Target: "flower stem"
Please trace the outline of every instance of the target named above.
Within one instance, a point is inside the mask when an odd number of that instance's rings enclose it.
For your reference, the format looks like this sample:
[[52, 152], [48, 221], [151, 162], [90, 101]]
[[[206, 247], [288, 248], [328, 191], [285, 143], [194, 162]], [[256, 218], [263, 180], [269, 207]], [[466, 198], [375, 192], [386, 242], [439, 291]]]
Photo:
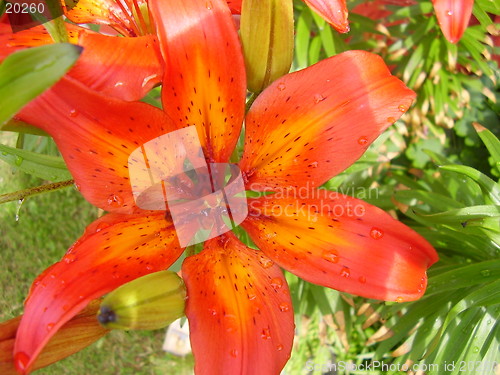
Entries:
[[28, 197], [61, 189], [74, 185], [74, 180], [69, 180], [47, 184], [10, 193], [0, 195], [0, 204], [12, 201], [16, 201], [23, 200]]

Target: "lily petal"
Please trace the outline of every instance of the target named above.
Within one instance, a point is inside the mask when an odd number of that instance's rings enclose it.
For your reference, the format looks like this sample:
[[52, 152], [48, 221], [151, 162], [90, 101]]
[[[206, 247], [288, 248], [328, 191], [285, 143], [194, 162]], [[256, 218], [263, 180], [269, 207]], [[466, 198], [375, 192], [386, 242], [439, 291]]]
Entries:
[[[78, 61], [68, 74], [85, 85], [104, 94], [121, 99], [131, 101], [140, 99], [156, 85], [160, 82], [163, 72], [156, 40], [152, 35], [134, 38], [122, 38], [102, 35], [78, 26], [68, 24], [70, 43], [81, 45], [84, 49]], [[54, 43], [52, 39], [43, 26], [33, 28], [15, 33], [10, 32], [8, 25], [0, 24], [0, 62], [9, 54], [21, 49]]]
[[83, 236], [68, 251], [61, 261], [51, 266], [49, 270], [36, 279], [26, 303], [23, 317], [19, 326], [15, 346], [16, 367], [22, 372], [28, 371], [47, 342], [58, 330], [62, 325], [73, 317], [93, 299], [97, 298], [123, 284], [141, 276], [168, 268], [180, 255], [182, 251], [178, 244], [172, 222], [164, 218], [164, 212], [150, 216], [109, 214], [99, 219], [89, 226]]
[[[131, 153], [148, 141], [174, 130], [172, 123], [161, 110], [147, 104], [138, 102], [126, 102], [101, 95], [68, 78], [63, 78], [59, 83], [29, 104], [17, 115], [18, 119], [41, 128], [52, 135], [72, 175], [79, 190], [90, 203], [110, 212], [132, 213], [137, 212], [130, 182], [128, 160]], [[171, 157], [166, 153], [156, 157]]]
[[279, 374], [290, 355], [294, 332], [294, 324], [291, 300], [286, 282], [280, 269], [259, 251], [247, 247], [229, 232], [216, 239], [208, 241], [200, 254], [189, 257], [184, 261], [182, 272], [188, 291], [186, 314], [189, 321], [196, 374]]
[[246, 118], [246, 133], [244, 154], [239, 166], [245, 175], [248, 187], [253, 190], [266, 190], [292, 186], [303, 186], [318, 187], [349, 166], [361, 156], [375, 139], [407, 110], [415, 97], [415, 93], [409, 89], [398, 78], [392, 76], [381, 57], [364, 51], [348, 51], [325, 60], [308, 68], [285, 76], [277, 80], [262, 93], [253, 104]]
[[241, 14], [242, 0], [227, 0], [227, 3], [230, 9], [233, 14]]
[[457, 43], [461, 38], [469, 22], [472, 12], [474, 0], [433, 0], [434, 9], [441, 29], [446, 39], [451, 43]]
[[438, 260], [436, 252], [428, 242], [415, 232], [383, 211], [360, 200], [329, 191], [318, 189], [288, 195], [279, 193], [249, 200], [249, 216], [241, 225], [245, 228], [256, 245], [270, 258], [287, 270], [310, 282], [369, 298], [397, 301], [415, 300], [422, 296], [426, 287], [426, 269]]
[[342, 33], [345, 33], [349, 31], [348, 12], [346, 4], [346, 0], [304, 0], [305, 3], [319, 14], [323, 18], [329, 23], [338, 31]]
[[163, 56], [166, 63], [162, 92], [162, 101], [165, 112], [175, 121], [178, 128], [195, 125], [207, 158], [211, 162], [223, 163], [228, 161], [238, 139], [243, 121], [246, 90], [245, 70], [240, 42], [229, 10], [224, 0], [199, 1], [193, 0], [151, 1], [150, 7], [157, 26], [158, 36]]

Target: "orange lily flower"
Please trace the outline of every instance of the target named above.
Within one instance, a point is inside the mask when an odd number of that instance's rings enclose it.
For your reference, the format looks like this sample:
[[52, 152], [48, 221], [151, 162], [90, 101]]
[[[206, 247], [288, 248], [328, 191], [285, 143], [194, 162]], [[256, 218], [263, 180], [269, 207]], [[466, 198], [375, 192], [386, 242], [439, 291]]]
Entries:
[[[188, 293], [186, 312], [189, 321], [196, 374], [279, 373], [290, 356], [294, 331], [294, 321], [290, 295], [281, 267], [311, 282], [362, 296], [402, 302], [420, 298], [426, 289], [426, 269], [437, 260], [436, 252], [425, 239], [383, 211], [360, 200], [317, 188], [357, 160], [377, 137], [409, 108], [416, 95], [391, 74], [380, 57], [363, 51], [351, 51], [332, 57], [306, 69], [280, 78], [261, 93], [245, 116], [245, 69], [239, 39], [227, 4], [223, 1], [173, 0], [150, 3], [165, 64], [162, 92], [163, 110], [138, 102], [127, 102], [92, 91], [77, 81], [63, 80], [23, 109], [17, 118], [42, 128], [53, 136], [80, 191], [89, 202], [109, 212], [91, 224], [61, 260], [42, 273], [33, 283], [17, 333], [14, 356], [18, 371], [27, 374], [44, 346], [60, 327], [74, 316], [90, 301], [135, 278], [170, 267], [182, 252], [172, 219], [166, 211], [144, 211], [137, 206], [130, 181], [129, 158], [134, 150], [159, 137], [182, 128], [196, 127], [207, 163], [227, 163], [234, 149], [244, 121], [246, 129], [244, 151], [239, 166], [247, 190], [274, 192], [248, 201], [248, 216], [242, 225], [260, 250], [250, 249], [230, 231], [207, 241], [202, 251], [185, 259], [181, 269]], [[165, 155], [152, 155], [155, 161], [169, 161], [168, 149]]]
[[472, 12], [474, 0], [433, 0], [434, 9], [441, 29], [446, 39], [451, 43], [456, 43], [459, 41], [468, 25]]
[[[64, 78], [77, 80], [90, 88], [111, 96], [130, 101], [139, 100], [160, 82], [163, 72], [160, 55], [155, 35], [150, 34], [126, 38], [100, 34], [83, 27], [66, 23], [70, 43], [79, 45], [83, 47], [83, 52], [76, 64]], [[22, 49], [54, 43], [52, 38], [42, 25], [19, 31], [14, 33], [6, 16], [0, 20], [0, 63], [10, 54]]]

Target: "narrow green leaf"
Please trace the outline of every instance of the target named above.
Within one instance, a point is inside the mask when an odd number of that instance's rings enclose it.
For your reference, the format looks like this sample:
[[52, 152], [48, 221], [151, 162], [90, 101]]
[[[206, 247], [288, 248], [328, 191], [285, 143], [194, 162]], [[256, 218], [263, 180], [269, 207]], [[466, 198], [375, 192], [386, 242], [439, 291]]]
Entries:
[[0, 145], [0, 160], [3, 160], [13, 166], [22, 171], [40, 178], [51, 181], [59, 181], [71, 179], [71, 175], [67, 169], [65, 164], [63, 158], [40, 154], [25, 150], [9, 147], [4, 145]]
[[7, 57], [0, 66], [0, 124], [4, 124], [24, 106], [33, 99], [59, 80], [77, 60], [82, 50], [81, 47], [69, 44], [61, 43], [32, 48], [16, 52]]
[[476, 123], [472, 123], [477, 133], [487, 148], [492, 157], [495, 162], [500, 162], [500, 140], [490, 131], [486, 128]]

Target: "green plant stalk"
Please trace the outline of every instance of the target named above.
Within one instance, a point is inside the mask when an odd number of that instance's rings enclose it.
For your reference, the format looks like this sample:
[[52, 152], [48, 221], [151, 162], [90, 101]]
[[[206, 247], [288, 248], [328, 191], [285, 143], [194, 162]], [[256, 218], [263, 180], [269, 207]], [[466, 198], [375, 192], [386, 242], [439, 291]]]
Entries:
[[7, 202], [23, 200], [28, 197], [48, 192], [59, 190], [73, 185], [75, 180], [68, 180], [66, 181], [56, 182], [54, 183], [46, 184], [36, 187], [22, 190], [10, 193], [0, 195], [0, 205]]

